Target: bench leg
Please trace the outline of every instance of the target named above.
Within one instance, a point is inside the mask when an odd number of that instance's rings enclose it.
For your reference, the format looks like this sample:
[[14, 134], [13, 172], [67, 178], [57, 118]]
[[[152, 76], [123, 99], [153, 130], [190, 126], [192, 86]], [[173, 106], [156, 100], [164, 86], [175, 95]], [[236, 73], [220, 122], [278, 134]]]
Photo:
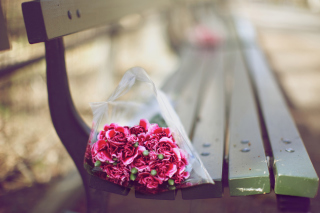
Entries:
[[83, 164], [86, 147], [89, 136], [90, 128], [86, 125], [77, 112], [75, 108], [71, 97], [66, 70], [65, 55], [65, 49], [62, 38], [58, 38], [45, 42], [47, 70], [47, 80], [48, 98], [51, 117], [54, 126], [59, 137], [70, 155], [74, 161], [81, 176], [85, 187], [88, 202], [88, 206], [90, 206], [89, 202], [90, 198], [89, 192], [88, 181], [89, 176], [85, 170]]

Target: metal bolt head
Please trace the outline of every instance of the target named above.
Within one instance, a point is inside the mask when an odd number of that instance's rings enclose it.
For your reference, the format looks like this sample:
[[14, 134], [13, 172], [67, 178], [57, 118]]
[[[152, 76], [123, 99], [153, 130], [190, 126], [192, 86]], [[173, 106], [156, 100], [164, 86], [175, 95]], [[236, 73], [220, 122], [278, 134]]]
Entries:
[[288, 148], [284, 150], [290, 153], [292, 153], [296, 151], [292, 148]]
[[78, 9], [76, 12], [78, 18], [82, 17], [81, 16], [81, 11]]
[[244, 148], [239, 151], [243, 152], [249, 152], [250, 150], [250, 148]]
[[249, 142], [249, 140], [241, 140], [241, 143], [244, 144], [248, 144]]
[[209, 143], [205, 143], [204, 142], [203, 147], [210, 147], [212, 145]]
[[201, 155], [203, 156], [207, 156], [211, 154], [208, 152], [202, 152]]
[[291, 144], [293, 142], [288, 139], [283, 138], [281, 139], [283, 143], [287, 144]]
[[70, 20], [72, 19], [72, 14], [70, 10], [69, 9], [68, 13], [67, 13]]

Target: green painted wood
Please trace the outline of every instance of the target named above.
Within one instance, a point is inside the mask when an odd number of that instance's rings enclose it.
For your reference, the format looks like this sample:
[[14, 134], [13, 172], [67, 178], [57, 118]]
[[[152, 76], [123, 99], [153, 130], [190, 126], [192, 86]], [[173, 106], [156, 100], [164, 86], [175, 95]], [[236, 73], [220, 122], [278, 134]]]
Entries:
[[[223, 67], [225, 56], [223, 52], [223, 47], [222, 47], [216, 51], [208, 51], [205, 57], [204, 68], [206, 71], [206, 86], [203, 91], [203, 100], [201, 104], [198, 120], [196, 122], [196, 127], [194, 133], [193, 139], [192, 139], [194, 147], [198, 153], [211, 178], [215, 181], [215, 187], [207, 189], [211, 191], [211, 197], [222, 197], [223, 190], [222, 181], [222, 169], [224, 156], [225, 116], [225, 90], [224, 67]], [[211, 186], [203, 186], [207, 188]], [[184, 197], [183, 193], [183, 199], [187, 199]]]
[[[232, 93], [230, 110], [229, 127], [229, 187], [231, 196], [240, 196], [258, 194], [270, 193], [270, 184], [269, 173], [264, 149], [259, 126], [259, 122], [252, 90], [247, 72], [243, 62], [239, 55], [239, 51], [237, 54], [234, 72], [234, 83]], [[247, 152], [243, 152], [242, 149], [251, 149]], [[248, 141], [248, 143], [241, 143], [243, 142]]]
[[[273, 166], [275, 177], [275, 186], [274, 190], [276, 194], [297, 196], [314, 198], [317, 192], [319, 183], [319, 179], [311, 162], [293, 119], [292, 118], [280, 89], [277, 84], [274, 76], [268, 66], [265, 58], [255, 42], [255, 36], [253, 27], [250, 23], [238, 20], [237, 27], [242, 29], [239, 33], [242, 42], [245, 46], [244, 53], [254, 81], [267, 130], [272, 149], [274, 161]], [[287, 152], [290, 150], [294, 150], [294, 152]]]

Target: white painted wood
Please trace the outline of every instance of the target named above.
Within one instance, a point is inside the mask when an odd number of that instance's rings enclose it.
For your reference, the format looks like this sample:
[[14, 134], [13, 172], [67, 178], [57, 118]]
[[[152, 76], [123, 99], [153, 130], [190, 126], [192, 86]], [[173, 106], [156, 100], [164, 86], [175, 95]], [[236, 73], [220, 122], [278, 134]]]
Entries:
[[[109, 24], [116, 21], [125, 16], [130, 14], [137, 13], [149, 8], [162, 7], [168, 5], [173, 1], [167, 0], [158, 1], [154, 0], [90, 0], [92, 1], [84, 0], [41, 0], [40, 2], [47, 36], [48, 39], [50, 39], [62, 36], [80, 31], [105, 24]], [[78, 15], [80, 12], [80, 18]]]

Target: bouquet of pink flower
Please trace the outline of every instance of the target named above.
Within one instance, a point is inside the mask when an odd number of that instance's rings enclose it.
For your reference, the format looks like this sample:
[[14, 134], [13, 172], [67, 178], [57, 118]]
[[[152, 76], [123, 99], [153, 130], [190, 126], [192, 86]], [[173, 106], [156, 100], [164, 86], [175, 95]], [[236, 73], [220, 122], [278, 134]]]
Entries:
[[[178, 117], [167, 98], [161, 91], [156, 89], [153, 83], [142, 68], [134, 68], [126, 72], [119, 85], [114, 92], [109, 98], [107, 102], [95, 103], [91, 104], [94, 116], [92, 128], [85, 156], [85, 167], [89, 173], [97, 176], [107, 181], [127, 187], [135, 186], [135, 190], [146, 193], [156, 193], [195, 185], [203, 183], [214, 183], [204, 167], [199, 157], [193, 148]], [[151, 118], [160, 115], [163, 122], [169, 127], [161, 127], [155, 123], [151, 123], [146, 119], [141, 119], [141, 117], [147, 117]], [[118, 99], [131, 91], [131, 98], [125, 101]]]
[[98, 133], [98, 140], [88, 151], [92, 161], [96, 167], [100, 168], [100, 171], [105, 173], [106, 180], [122, 185], [129, 185], [129, 181], [134, 181], [142, 186], [144, 186], [148, 189], [157, 189], [161, 184], [165, 184], [167, 188], [174, 189], [180, 185], [185, 179], [189, 177], [189, 172], [184, 170], [188, 164], [186, 154], [176, 143], [173, 137], [170, 128], [163, 128], [158, 126], [158, 124], [151, 124], [145, 119], [141, 119], [140, 124], [132, 127], [125, 126], [123, 127], [117, 124], [113, 123], [109, 125], [105, 125], [103, 130]]

